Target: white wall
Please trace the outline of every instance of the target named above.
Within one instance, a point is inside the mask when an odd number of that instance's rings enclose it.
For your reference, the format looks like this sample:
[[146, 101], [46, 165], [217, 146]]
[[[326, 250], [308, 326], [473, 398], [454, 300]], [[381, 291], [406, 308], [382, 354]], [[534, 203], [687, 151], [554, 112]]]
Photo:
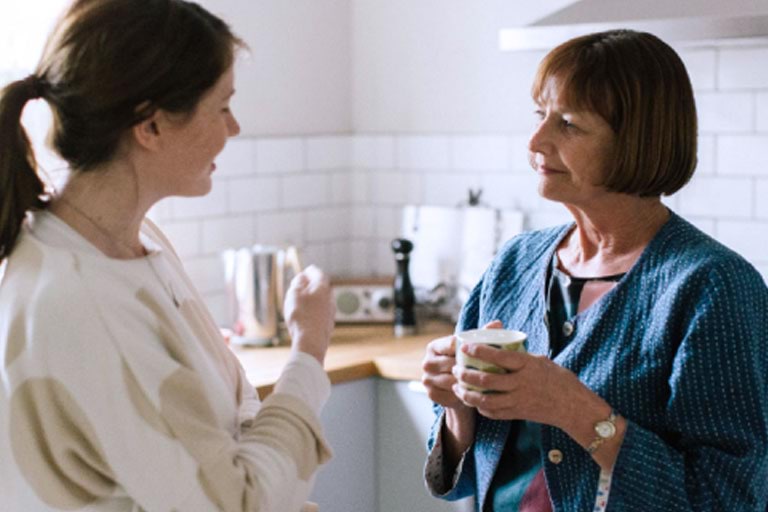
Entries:
[[481, 2], [470, 0], [353, 0], [353, 76], [354, 128], [356, 132], [480, 132], [528, 129], [531, 110], [518, 99], [527, 98], [533, 72], [541, 55], [537, 53], [503, 54], [498, 50], [498, 30], [503, 27], [523, 25], [571, 1], [565, 0], [543, 0], [535, 2], [510, 2], [506, 0], [489, 0]]
[[350, 0], [202, 0], [200, 3], [229, 22], [233, 29], [249, 45], [250, 51], [236, 63], [236, 94], [233, 105], [241, 124], [243, 136], [263, 136], [309, 134], [349, 133], [351, 129], [351, 104], [349, 100], [351, 84], [350, 17]]
[[[226, 319], [223, 278], [218, 255], [223, 248], [254, 243], [294, 243], [304, 248], [305, 261], [318, 263], [335, 275], [392, 274], [394, 266], [388, 242], [399, 234], [400, 208], [408, 203], [451, 205], [465, 198], [467, 187], [484, 187], [486, 200], [499, 207], [515, 207], [525, 211], [527, 228], [538, 228], [568, 219], [562, 207], [536, 197], [536, 178], [525, 163], [525, 142], [532, 117], [528, 88], [541, 52], [503, 53], [497, 49], [497, 28], [523, 24], [571, 2], [567, 0], [524, 2], [458, 0], [203, 0], [204, 5], [226, 18], [252, 49], [249, 57], [238, 61], [234, 108], [244, 130], [219, 159], [213, 193], [204, 199], [168, 199], [153, 211], [176, 245], [219, 321]], [[768, 276], [768, 199], [768, 45], [753, 47], [715, 46], [681, 51], [694, 83], [700, 116], [700, 166], [692, 183], [668, 202], [674, 209], [746, 257]], [[0, 42], [15, 58], [0, 60], [4, 79], [24, 76], [35, 64], [11, 49], [32, 45], [8, 29]], [[29, 116], [37, 136], [43, 133], [42, 116]]]

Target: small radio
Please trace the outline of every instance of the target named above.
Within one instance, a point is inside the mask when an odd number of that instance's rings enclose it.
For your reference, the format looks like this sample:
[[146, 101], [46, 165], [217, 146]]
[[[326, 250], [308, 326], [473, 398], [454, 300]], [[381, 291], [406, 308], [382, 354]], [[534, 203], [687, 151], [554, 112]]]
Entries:
[[332, 289], [336, 307], [336, 321], [342, 323], [346, 322], [353, 323], [391, 323], [394, 319], [393, 277], [385, 278], [332, 279]]

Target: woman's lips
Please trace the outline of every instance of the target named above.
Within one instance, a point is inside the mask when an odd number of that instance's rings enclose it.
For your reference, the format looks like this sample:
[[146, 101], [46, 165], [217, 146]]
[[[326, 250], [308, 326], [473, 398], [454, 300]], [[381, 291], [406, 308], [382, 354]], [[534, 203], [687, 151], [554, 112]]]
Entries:
[[565, 171], [560, 170], [549, 167], [542, 165], [538, 165], [537, 169], [540, 174], [544, 175], [561, 174], [565, 172]]

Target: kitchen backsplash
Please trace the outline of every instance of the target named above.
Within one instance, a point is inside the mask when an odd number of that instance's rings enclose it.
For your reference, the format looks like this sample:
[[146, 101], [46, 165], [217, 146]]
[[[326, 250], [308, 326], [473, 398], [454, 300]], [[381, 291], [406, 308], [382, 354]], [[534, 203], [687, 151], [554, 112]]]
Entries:
[[[151, 213], [170, 237], [218, 321], [224, 324], [227, 318], [223, 271], [219, 255], [224, 248], [254, 244], [296, 244], [302, 248], [305, 263], [316, 263], [335, 276], [392, 275], [395, 265], [388, 243], [399, 234], [401, 208], [407, 204], [452, 206], [466, 199], [468, 188], [483, 188], [482, 200], [495, 207], [520, 209], [525, 215], [525, 229], [534, 229], [570, 220], [562, 206], [540, 199], [536, 192], [537, 178], [527, 165], [526, 133], [413, 133], [392, 132], [232, 139], [218, 160], [212, 193], [204, 198], [174, 198], [163, 201]], [[673, 209], [751, 261], [768, 281], [768, 178], [768, 45], [761, 47], [726, 47], [682, 51], [696, 91], [700, 127], [699, 166], [693, 181], [678, 194], [665, 200]]]

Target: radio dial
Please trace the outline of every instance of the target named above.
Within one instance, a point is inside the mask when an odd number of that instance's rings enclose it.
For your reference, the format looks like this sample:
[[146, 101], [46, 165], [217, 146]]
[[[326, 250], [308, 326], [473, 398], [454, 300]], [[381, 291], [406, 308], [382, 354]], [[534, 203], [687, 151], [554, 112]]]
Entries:
[[360, 306], [360, 300], [356, 294], [350, 293], [342, 293], [337, 296], [337, 310], [345, 315], [349, 315], [353, 314], [359, 310]]
[[392, 322], [394, 318], [393, 288], [390, 284], [364, 283], [362, 284], [342, 284], [334, 285], [333, 289], [336, 305], [336, 320], [340, 322]]

